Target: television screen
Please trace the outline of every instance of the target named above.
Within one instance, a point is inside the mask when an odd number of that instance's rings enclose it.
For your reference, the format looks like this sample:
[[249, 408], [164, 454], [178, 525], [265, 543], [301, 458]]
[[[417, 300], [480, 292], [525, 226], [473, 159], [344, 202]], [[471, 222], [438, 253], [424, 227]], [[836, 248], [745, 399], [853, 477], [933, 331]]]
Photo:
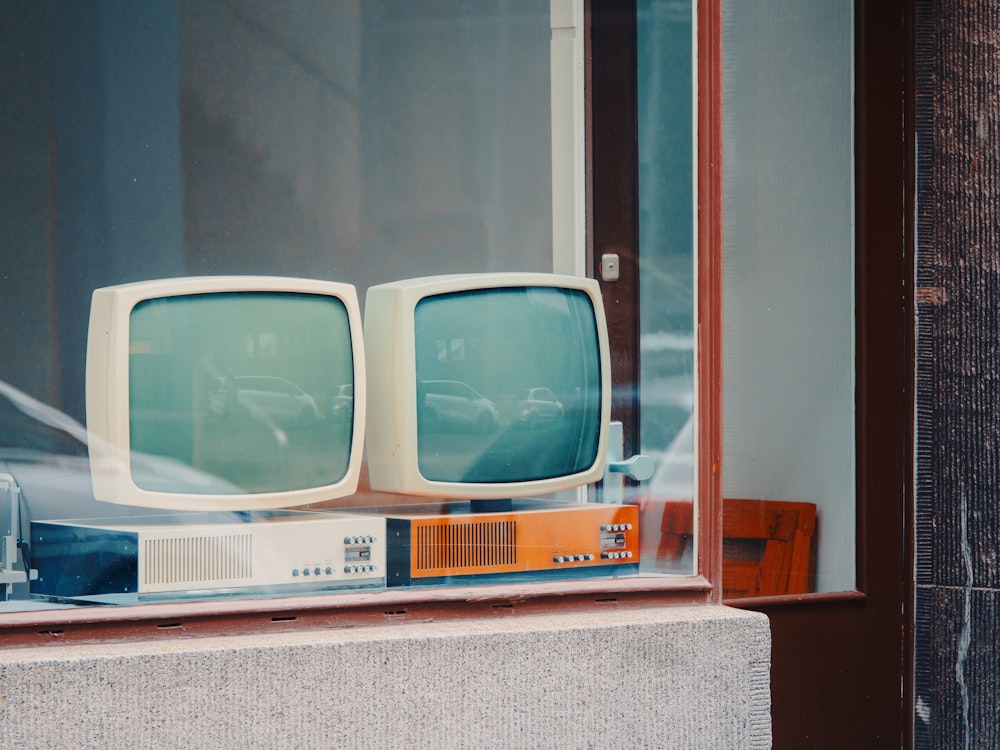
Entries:
[[365, 330], [370, 364], [368, 457], [372, 486], [377, 489], [443, 497], [498, 498], [521, 496], [582, 485], [601, 477], [609, 409], [607, 335], [597, 282], [580, 278], [541, 274], [487, 274], [428, 278], [373, 287], [366, 298]]
[[146, 282], [99, 290], [94, 295], [88, 356], [88, 427], [95, 496], [105, 501], [163, 508], [204, 509], [251, 509], [294, 506], [350, 494], [356, 489], [364, 410], [355, 406], [355, 395], [364, 396], [364, 362], [360, 339], [360, 314], [353, 287], [329, 282], [251, 277], [223, 277]]

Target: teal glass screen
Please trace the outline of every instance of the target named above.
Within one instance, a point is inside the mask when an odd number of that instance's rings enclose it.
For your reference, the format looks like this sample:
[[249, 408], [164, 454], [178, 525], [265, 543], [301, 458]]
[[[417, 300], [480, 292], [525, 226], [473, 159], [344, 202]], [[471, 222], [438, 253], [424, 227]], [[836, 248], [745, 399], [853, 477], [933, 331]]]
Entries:
[[417, 303], [414, 319], [417, 403], [418, 464], [421, 475], [432, 481], [474, 483], [508, 483], [552, 478], [582, 472], [596, 461], [600, 431], [601, 397], [601, 362], [595, 314], [590, 297], [580, 290], [539, 287], [519, 287], [456, 292], [430, 296]]
[[142, 489], [155, 491], [167, 486], [176, 493], [176, 475], [190, 474], [199, 492], [230, 493], [278, 492], [330, 485], [344, 478], [348, 468], [353, 427], [353, 393], [354, 369], [349, 321], [345, 303], [334, 297], [315, 294], [264, 292], [224, 292], [157, 298], [139, 302], [132, 310], [129, 323], [129, 422], [133, 481]]

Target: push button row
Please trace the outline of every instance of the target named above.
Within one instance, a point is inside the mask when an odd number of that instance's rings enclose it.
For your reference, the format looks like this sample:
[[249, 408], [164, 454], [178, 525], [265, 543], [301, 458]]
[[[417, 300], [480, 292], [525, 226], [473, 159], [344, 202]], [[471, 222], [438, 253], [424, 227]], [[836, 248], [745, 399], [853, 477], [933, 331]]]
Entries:
[[590, 553], [585, 554], [579, 554], [557, 555], [553, 556], [553, 562], [558, 563], [564, 563], [580, 561], [591, 561], [595, 559], [594, 554]]
[[314, 576], [326, 575], [330, 575], [334, 574], [335, 570], [332, 566], [321, 567], [317, 567], [311, 568], [296, 568], [292, 570], [292, 576], [295, 577], [316, 575]]
[[[299, 568], [292, 569], [292, 577], [306, 577], [328, 575], [333, 575], [336, 571], [333, 566], [327, 566], [325, 567]], [[374, 564], [360, 564], [356, 565], [346, 565], [344, 568], [344, 573], [350, 574], [375, 572], [378, 567]]]
[[358, 565], [346, 565], [343, 571], [348, 574], [365, 573], [370, 573], [376, 571], [376, 565], [372, 564], [362, 564]]
[[344, 539], [344, 543], [348, 545], [365, 544], [370, 544], [377, 541], [376, 537], [372, 535], [366, 535], [362, 536], [346, 536]]
[[609, 531], [628, 531], [633, 529], [633, 525], [630, 523], [620, 523], [616, 524], [602, 524], [600, 527], [600, 531], [608, 532]]
[[601, 552], [601, 559], [631, 559], [633, 556], [633, 552], [629, 551], [618, 551], [614, 552]]

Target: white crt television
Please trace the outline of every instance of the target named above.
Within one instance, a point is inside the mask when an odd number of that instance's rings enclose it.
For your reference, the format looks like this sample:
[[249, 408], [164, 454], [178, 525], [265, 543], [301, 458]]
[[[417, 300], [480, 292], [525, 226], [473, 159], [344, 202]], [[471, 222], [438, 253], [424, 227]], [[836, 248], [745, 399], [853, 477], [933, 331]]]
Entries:
[[542, 495], [591, 483], [603, 478], [611, 400], [608, 334], [599, 283], [591, 279], [543, 273], [491, 273], [418, 278], [371, 287], [366, 294], [364, 323], [368, 369], [367, 461], [372, 489], [429, 497], [485, 501]]
[[92, 298], [86, 368], [86, 404], [90, 464], [95, 498], [106, 502], [170, 510], [246, 511], [300, 506], [354, 494], [360, 473], [365, 419], [365, 365], [360, 309], [353, 285], [290, 277], [182, 277], [96, 289]]

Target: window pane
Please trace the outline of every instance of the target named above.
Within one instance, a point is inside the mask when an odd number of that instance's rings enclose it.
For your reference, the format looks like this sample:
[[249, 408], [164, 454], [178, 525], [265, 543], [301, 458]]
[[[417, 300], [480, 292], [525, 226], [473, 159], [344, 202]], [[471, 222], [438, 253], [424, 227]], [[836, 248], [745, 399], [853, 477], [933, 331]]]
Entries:
[[[554, 196], [579, 193], [572, 164], [553, 174], [553, 124], [575, 116], [582, 91], [562, 90], [558, 113], [553, 102], [553, 71], [575, 69], [562, 52], [582, 23], [578, 5], [562, 2], [557, 54], [550, 0], [397, 1], [359, 0], [313, 3], [153, 0], [146, 2], [19, 4], [0, 6], [3, 59], [5, 148], [0, 153], [0, 242], [7, 271], [0, 282], [1, 340], [7, 355], [0, 364], [0, 472], [14, 476], [14, 485], [0, 481], [0, 517], [9, 518], [12, 500], [21, 510], [21, 537], [29, 541], [32, 520], [135, 517], [150, 511], [94, 500], [87, 455], [84, 376], [91, 294], [98, 288], [135, 281], [204, 275], [281, 276], [349, 282], [362, 300], [370, 286], [409, 277], [494, 271], [551, 271], [561, 257], [552, 250], [556, 222], [572, 236], [573, 208], [553, 211]], [[287, 313], [284, 296], [264, 293], [236, 304], [224, 294], [145, 300], [133, 310], [128, 376], [119, 388], [131, 388], [131, 476], [149, 497], [189, 481], [222, 497], [336, 486], [348, 467], [357, 384], [341, 354], [349, 338], [346, 315], [328, 300]], [[100, 539], [155, 535], [167, 524], [160, 519], [45, 529], [44, 535], [74, 538], [49, 556], [70, 570], [87, 541], [95, 587], [110, 586], [137, 575], [136, 564], [107, 563]], [[344, 534], [343, 566], [366, 575], [380, 534], [365, 530]], [[329, 575], [327, 560], [294, 567], [299, 580]], [[272, 532], [296, 519], [280, 513], [253, 516]], [[452, 360], [473, 354], [450, 340], [441, 355]], [[60, 597], [73, 591], [51, 579], [40, 590]], [[19, 581], [10, 593], [28, 607], [28, 584]], [[243, 551], [221, 553], [229, 566]], [[362, 494], [343, 503], [372, 504]]]
[[[639, 5], [640, 156], [642, 199], [642, 450], [658, 458], [659, 470], [639, 501], [590, 503], [579, 485], [598, 481], [610, 366], [596, 282], [547, 287], [537, 280], [517, 288], [516, 273], [579, 273], [586, 267], [583, 0], [342, 0], [312, 4], [208, 0], [0, 5], [0, 73], [6, 86], [0, 114], [11, 147], [0, 150], [0, 242], [6, 269], [0, 280], [0, 344], [0, 486], [0, 549], [0, 610], [235, 594], [264, 594], [694, 572], [693, 3], [644, 0]], [[506, 272], [512, 281], [496, 294], [458, 286], [439, 296], [476, 304], [422, 308], [434, 331], [398, 341], [401, 318], [382, 313], [388, 358], [412, 350], [415, 371], [403, 377], [396, 365], [371, 366], [363, 378], [350, 343], [358, 342], [366, 293], [406, 278]], [[363, 471], [356, 421], [392, 389], [393, 410], [417, 401], [418, 377], [436, 411], [378, 423], [388, 433]], [[123, 349], [88, 347], [90, 305], [106, 305], [100, 335]], [[411, 449], [414, 461], [377, 478], [398, 444]], [[359, 300], [311, 288], [331, 281], [355, 286]], [[445, 444], [475, 458], [472, 469], [442, 459]], [[132, 300], [106, 288], [153, 280]], [[279, 277], [311, 285], [307, 291], [266, 286]], [[86, 386], [88, 377], [104, 390], [96, 415]], [[191, 277], [211, 277], [212, 289], [190, 289]], [[28, 582], [25, 561], [40, 574]]]
[[[351, 283], [360, 296], [385, 282], [441, 274], [566, 271], [583, 269], [583, 3], [570, 0], [346, 0], [316, 4], [163, 0], [108, 2], [0, 6], [5, 95], [3, 119], [12, 146], [0, 152], [0, 241], [7, 270], [0, 284], [4, 358], [0, 366], [0, 519], [17, 518], [22, 533], [2, 536], [4, 560], [22, 568], [26, 552], [40, 572], [38, 582], [0, 580], [7, 608], [227, 593], [280, 593], [385, 586], [431, 584], [413, 567], [386, 573], [387, 524], [417, 535], [427, 518], [451, 513], [362, 485], [356, 496], [335, 498], [335, 509], [354, 508], [359, 520], [313, 507], [289, 510], [273, 500], [279, 494], [337, 487], [354, 466], [353, 425], [368, 386], [342, 357], [361, 306], [313, 300], [286, 311], [294, 292], [218, 290], [142, 297], [128, 315], [105, 319], [128, 333], [123, 364], [96, 368], [109, 399], [126, 392], [107, 428], [106, 472], [136, 478], [137, 507], [92, 488], [85, 423], [88, 316], [94, 291], [130, 282], [204, 276], [227, 279], [285, 277]], [[536, 290], [531, 322], [511, 316], [471, 333], [452, 321], [419, 351], [425, 379], [452, 382], [448, 398], [470, 404], [478, 395], [495, 403], [497, 427], [515, 425], [517, 452], [493, 450], [490, 469], [472, 477], [487, 496], [515, 476], [562, 493], [567, 475], [596, 479], [603, 407], [606, 352], [592, 299]], [[582, 503], [540, 492], [519, 503], [497, 497], [495, 524], [437, 524], [425, 561], [435, 584], [473, 583], [458, 563], [470, 559], [506, 579], [508, 559], [531, 558], [523, 580], [638, 574], [639, 510], [633, 505]], [[482, 366], [472, 390], [457, 386], [486, 349], [507, 354], [506, 368]], [[210, 482], [212, 515], [199, 515], [201, 492], [177, 492], [177, 482]], [[671, 411], [666, 424], [649, 427], [662, 450], [685, 419]], [[690, 287], [687, 296], [662, 314], [690, 333]], [[486, 387], [526, 351], [532, 361], [498, 391]], [[466, 432], [431, 434], [470, 446], [487, 437], [481, 424]], [[650, 378], [690, 377], [692, 353], [682, 339], [678, 369]], [[192, 504], [158, 505], [158, 493], [188, 496]], [[504, 335], [518, 339], [508, 350], [480, 340]], [[247, 509], [237, 505], [244, 496], [262, 496], [270, 503]], [[690, 81], [690, 40], [677, 75]], [[383, 512], [406, 499], [414, 515]], [[690, 112], [684, 136], [690, 172]], [[690, 215], [683, 254], [690, 261]], [[655, 335], [664, 316], [650, 313]], [[568, 514], [547, 512], [563, 502]]]
[[656, 459], [657, 467], [653, 476], [640, 490], [645, 508], [643, 568], [690, 574], [694, 570], [695, 424], [694, 406], [695, 338], [694, 334], [695, 292], [693, 74], [693, 2], [681, 0], [640, 0], [638, 6], [640, 341], [641, 452]]
[[[807, 537], [798, 590], [829, 592], [855, 588], [855, 532], [853, 19], [851, 2], [807, 3], [796, 2], [746, 3], [724, 2], [724, 150], [725, 158], [724, 301], [724, 491], [735, 525], [739, 509], [734, 500], [779, 501], [783, 504], [754, 506], [764, 527], [781, 521]], [[776, 538], [751, 542], [732, 537], [725, 553], [735, 564], [723, 573], [728, 596], [762, 593], [737, 577], [766, 545], [793, 544]]]

